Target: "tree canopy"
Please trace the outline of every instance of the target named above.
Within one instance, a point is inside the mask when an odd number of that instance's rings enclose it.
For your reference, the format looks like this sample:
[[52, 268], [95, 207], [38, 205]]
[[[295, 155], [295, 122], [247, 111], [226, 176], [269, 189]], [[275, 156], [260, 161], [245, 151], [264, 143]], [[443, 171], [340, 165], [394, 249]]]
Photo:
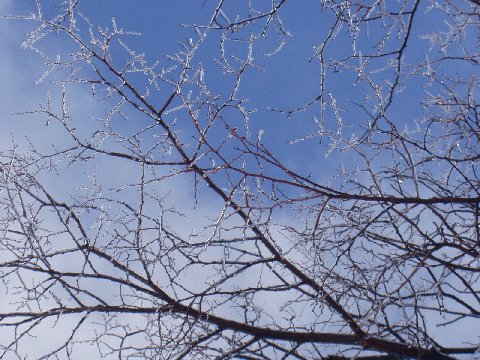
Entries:
[[[252, 0], [150, 1], [37, 0], [23, 3], [8, 1], [2, 10], [0, 34], [10, 34], [4, 45], [6, 77], [1, 105], [14, 115], [0, 118], [0, 236], [0, 359], [60, 358], [231, 359], [470, 359], [479, 351], [480, 303], [480, 106], [480, 4], [477, 0], [323, 1]], [[12, 48], [17, 40], [25, 51]]]

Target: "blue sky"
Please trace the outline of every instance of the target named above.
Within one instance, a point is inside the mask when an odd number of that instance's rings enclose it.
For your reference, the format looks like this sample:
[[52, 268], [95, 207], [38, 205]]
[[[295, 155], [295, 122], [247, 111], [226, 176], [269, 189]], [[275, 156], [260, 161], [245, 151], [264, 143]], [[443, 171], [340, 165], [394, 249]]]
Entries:
[[[293, 110], [315, 99], [320, 94], [320, 66], [317, 60], [308, 61], [315, 53], [314, 46], [318, 46], [328, 31], [333, 20], [328, 12], [322, 13], [320, 18], [316, 2], [287, 3], [282, 14], [286, 30], [290, 33], [282, 39], [271, 32], [266, 40], [260, 40], [253, 53], [254, 61], [262, 70], [250, 69], [241, 84], [238, 96], [247, 98], [246, 108], [257, 111], [251, 115], [249, 126], [253, 137], [263, 130], [262, 138], [272, 151], [291, 166], [305, 173], [314, 173], [320, 180], [327, 169], [335, 170], [338, 159], [331, 161], [324, 158], [329, 140], [324, 138], [321, 145], [319, 136], [306, 141], [296, 142], [293, 146], [287, 144], [298, 138], [308, 137], [318, 130], [314, 120], [321, 117], [320, 103], [316, 102], [306, 110], [289, 117], [267, 109]], [[126, 40], [127, 45], [137, 53], [143, 53], [149, 63], [159, 62], [158, 67], [168, 67], [173, 63], [165, 58], [179, 49], [179, 42], [187, 42], [193, 35], [191, 30], [183, 28], [179, 24], [207, 22], [215, 3], [210, 1], [153, 1], [125, 2], [88, 0], [81, 2], [80, 8], [93, 23], [102, 27], [112, 27], [112, 18], [125, 30], [139, 32], [142, 36], [133, 36]], [[365, 126], [368, 120], [362, 115], [361, 111], [348, 103], [349, 99], [359, 100], [369, 92], [364, 83], [353, 86], [356, 74], [340, 69], [326, 84], [325, 95], [332, 93], [345, 111], [341, 114], [353, 132], [358, 132], [358, 126]], [[205, 68], [206, 82], [213, 94], [221, 94], [231, 85], [231, 78], [226, 78], [212, 60], [219, 57], [218, 34], [211, 33], [194, 60]], [[405, 100], [395, 102], [395, 106], [390, 112], [398, 123], [412, 125], [414, 119], [420, 117], [419, 108], [409, 102], [422, 87], [416, 76], [403, 92], [395, 95]], [[341, 38], [331, 45], [328, 54], [333, 57], [339, 57], [351, 50], [348, 39]], [[327, 127], [334, 128], [336, 124], [332, 111], [327, 108], [324, 121]], [[418, 39], [416, 32], [407, 50], [427, 45], [427, 41]], [[30, 68], [34, 76], [40, 76], [41, 70], [33, 59], [24, 56], [22, 61], [32, 61]], [[281, 44], [283, 39], [286, 43], [276, 55], [268, 57], [264, 56]], [[27, 13], [33, 8], [22, 8], [17, 1], [14, 12]], [[158, 92], [159, 102], [170, 89], [163, 87]], [[231, 15], [243, 12], [242, 6], [232, 6]], [[310, 154], [307, 162], [297, 160], [303, 152]], [[433, 19], [427, 17], [420, 25], [431, 26]], [[236, 53], [241, 57], [246, 55], [245, 46], [242, 51]], [[246, 38], [248, 31], [235, 36]], [[416, 51], [409, 52], [407, 58], [414, 56]], [[36, 92], [41, 93], [43, 88], [37, 87]], [[227, 45], [227, 49], [234, 49], [233, 45]], [[365, 46], [364, 52], [372, 50]], [[21, 26], [13, 23], [7, 26]], [[60, 36], [57, 41], [62, 41]]]
[[[281, 13], [286, 33], [280, 36], [269, 29], [266, 38], [256, 40], [252, 56], [256, 68], [248, 68], [236, 96], [245, 100], [244, 109], [249, 112], [248, 134], [253, 142], [262, 133], [262, 143], [289, 168], [324, 184], [340, 184], [342, 179], [334, 176], [341, 163], [348, 169], [369, 166], [351, 148], [335, 152], [334, 156], [326, 157], [332, 141], [315, 135], [319, 128], [317, 122], [324, 122], [326, 128], [334, 131], [338, 123], [331, 105], [334, 98], [338, 104], [346, 138], [368, 125], [369, 118], [351, 102], [365, 102], [376, 114], [375, 101], [364, 97], [374, 95], [368, 83], [362, 79], [357, 82], [358, 73], [341, 68], [328, 70], [328, 80], [324, 91], [325, 107], [323, 114], [320, 101], [289, 115], [272, 109], [290, 111], [310, 103], [320, 95], [321, 69], [317, 58], [310, 60], [328, 32], [334, 19], [330, 13], [319, 11], [317, 1], [287, 2]], [[44, 81], [33, 86], [44, 70], [41, 58], [30, 50], [19, 47], [26, 33], [32, 29], [32, 23], [9, 20], [0, 22], [0, 78], [0, 150], [9, 148], [12, 136], [23, 151], [27, 146], [26, 135], [34, 146], [46, 151], [71, 145], [62, 128], [54, 124], [45, 127], [46, 119], [29, 114], [10, 116], [15, 112], [35, 110], [51, 95], [54, 108], [58, 109], [61, 85], [51, 85], [51, 81], [64, 77], [68, 70], [55, 68]], [[194, 43], [197, 38], [193, 30], [179, 24], [208, 23], [215, 1], [154, 1], [82, 0], [79, 8], [91, 22], [102, 28], [112, 29], [112, 17], [119, 28], [142, 34], [122, 38], [126, 45], [137, 54], [144, 54], [149, 65], [158, 62], [157, 68], [168, 68], [176, 64], [169, 58], [191, 39]], [[213, 219], [224, 204], [199, 184], [198, 203], [193, 204], [193, 176], [187, 174], [162, 182], [159, 193], [174, 192], [168, 203], [187, 214], [182, 220], [172, 215], [171, 222], [187, 235], [193, 230], [199, 231], [206, 218]], [[66, 167], [65, 177], [46, 176], [47, 186], [66, 198], [89, 178], [93, 172], [110, 187], [120, 187], [136, 181], [140, 174], [119, 161], [105, 159], [92, 165]], [[388, 115], [399, 128], [413, 128], [424, 112], [418, 101], [425, 88], [435, 94], [441, 91], [438, 85], [427, 86], [418, 69], [406, 67], [405, 71], [412, 73], [405, 80], [403, 89], [395, 93], [395, 103], [388, 110]], [[193, 59], [192, 67], [201, 65], [210, 96], [223, 100], [231, 90], [235, 76], [225, 74], [216, 60], [220, 60], [219, 32], [212, 31], [208, 36]], [[72, 125], [87, 139], [95, 129], [96, 118], [104, 117], [110, 110], [113, 101], [100, 102], [91, 98], [91, 87], [67, 84], [67, 98], [72, 115]], [[404, 56], [406, 63], [415, 62], [425, 54], [433, 58], [441, 56], [438, 48], [420, 36], [445, 25], [437, 15], [420, 8], [421, 19], [414, 28]], [[229, 63], [233, 66], [239, 66], [232, 56], [245, 59], [249, 50], [245, 40], [262, 29], [253, 26], [230, 36], [225, 46]], [[148, 124], [148, 118], [125, 106], [122, 111], [133, 121], [124, 121], [118, 113], [112, 119], [112, 126], [123, 134], [131, 134]], [[38, 45], [49, 55], [61, 54], [65, 60], [73, 46], [61, 34], [38, 41]], [[352, 51], [351, 39], [344, 26], [326, 54], [329, 58], [341, 58]], [[191, 141], [191, 135], [195, 132], [182, 109], [165, 115], [168, 122], [176, 122], [176, 127], [185, 142]], [[367, 65], [366, 72], [380, 83], [393, 77], [386, 58]], [[0, 13], [28, 14], [34, 11], [33, 2], [4, 1], [0, 5]], [[380, 150], [368, 149], [373, 168], [378, 170], [391, 165], [393, 159]], [[161, 105], [173, 88], [161, 82], [158, 90], [150, 86], [150, 100]], [[237, 110], [225, 110], [225, 120], [247, 137], [243, 120]], [[286, 227], [297, 221], [296, 212], [288, 208], [275, 212], [275, 220]], [[472, 69], [467, 63], [450, 68], [441, 67], [437, 70], [446, 74], [470, 76]], [[230, 18], [246, 13], [242, 2], [233, 0], [226, 9]], [[357, 51], [367, 54], [375, 50], [362, 34], [357, 38]], [[157, 128], [143, 133], [142, 146], [153, 146], [157, 140]], [[221, 142], [229, 131], [220, 124], [212, 130], [212, 143]], [[384, 48], [393, 50], [400, 40], [394, 34], [400, 29], [397, 23], [392, 28], [392, 36]], [[119, 67], [126, 54], [120, 46], [114, 45], [112, 55]], [[148, 79], [135, 73], [131, 79], [141, 88], [148, 88]], [[125, 197], [134, 203], [136, 193], [127, 189], [118, 196], [112, 191], [111, 196]], [[227, 156], [234, 156], [235, 146], [229, 144], [224, 147]], [[85, 22], [79, 21], [78, 26], [82, 34], [88, 36]], [[88, 76], [92, 70], [82, 65], [80, 73]], [[359, 173], [358, 178], [370, 185], [368, 176]], [[279, 169], [265, 167], [274, 175], [282, 174]], [[273, 232], [286, 244], [286, 239], [274, 227]], [[247, 163], [246, 168], [257, 169], [256, 163]], [[355, 58], [348, 65], [357, 66], [360, 60]], [[121, 175], [112, 180], [108, 178], [112, 173]], [[47, 6], [44, 10], [47, 15], [54, 12]], [[179, 71], [173, 70], [169, 76], [176, 77]], [[442, 333], [441, 338], [447, 343], [450, 339]], [[373, 33], [379, 29], [372, 26], [369, 30]], [[281, 45], [281, 50], [267, 57]], [[200, 91], [192, 85], [192, 93]], [[270, 301], [262, 298], [264, 305]], [[111, 147], [121, 146], [112, 142]]]

